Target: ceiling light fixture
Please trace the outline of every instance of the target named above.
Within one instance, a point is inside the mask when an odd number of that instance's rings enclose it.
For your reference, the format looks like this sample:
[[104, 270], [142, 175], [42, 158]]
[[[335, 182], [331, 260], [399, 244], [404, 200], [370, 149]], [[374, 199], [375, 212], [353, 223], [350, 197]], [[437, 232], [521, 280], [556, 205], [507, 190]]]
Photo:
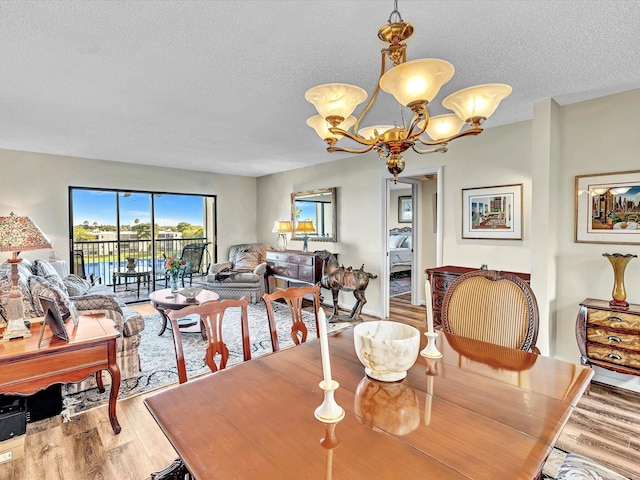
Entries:
[[[353, 85], [334, 83], [316, 86], [306, 92], [305, 99], [315, 106], [319, 114], [308, 119], [307, 123], [330, 145], [326, 149], [330, 152], [365, 153], [375, 149], [381, 158], [386, 158], [386, 164], [396, 183], [398, 174], [403, 171], [405, 164], [402, 154], [410, 148], [421, 154], [447, 151], [447, 145], [450, 141], [467, 136], [480, 134], [483, 130], [480, 125], [493, 114], [501, 101], [511, 93], [511, 86], [504, 84], [487, 84], [466, 88], [447, 96], [442, 105], [455, 113], [430, 117], [427, 105], [438, 93], [442, 86], [452, 78], [455, 70], [452, 64], [445, 60], [435, 59], [406, 60], [406, 43], [401, 43], [412, 35], [414, 30], [411, 24], [404, 22], [394, 0], [394, 9], [389, 16], [388, 23], [379, 30], [378, 38], [390, 45], [381, 51], [381, 73], [375, 89], [369, 101], [355, 121], [351, 115], [357, 106], [366, 100], [368, 94], [361, 88]], [[380, 89], [394, 96], [398, 102], [411, 110], [413, 117], [407, 126], [404, 122], [360, 128], [360, 123], [375, 101]], [[359, 149], [335, 146], [343, 136], [366, 147]], [[386, 70], [386, 56], [393, 62], [393, 67]], [[432, 148], [420, 149], [421, 144]], [[469, 128], [460, 131], [466, 123]]]

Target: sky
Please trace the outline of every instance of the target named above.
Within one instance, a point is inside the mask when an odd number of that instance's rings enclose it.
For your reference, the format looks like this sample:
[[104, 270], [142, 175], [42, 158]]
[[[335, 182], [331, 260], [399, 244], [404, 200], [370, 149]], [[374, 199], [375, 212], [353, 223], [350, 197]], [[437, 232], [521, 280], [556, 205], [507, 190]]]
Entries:
[[[116, 225], [116, 192], [75, 189], [73, 193], [73, 225], [79, 225], [87, 220], [91, 226], [96, 222], [100, 225]], [[160, 226], [175, 226], [180, 222], [187, 222], [193, 225], [203, 226], [203, 204], [202, 197], [197, 195], [185, 195], [164, 194], [155, 196], [155, 221]], [[151, 214], [150, 194], [142, 194], [138, 193], [124, 194], [120, 193], [120, 223], [133, 225], [136, 218], [142, 223], [149, 223]]]

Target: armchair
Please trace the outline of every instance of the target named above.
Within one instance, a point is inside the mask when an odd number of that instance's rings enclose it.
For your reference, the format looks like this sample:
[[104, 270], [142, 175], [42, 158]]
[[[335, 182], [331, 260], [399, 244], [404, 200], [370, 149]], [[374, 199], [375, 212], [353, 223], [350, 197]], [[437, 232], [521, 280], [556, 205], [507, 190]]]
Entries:
[[245, 296], [254, 304], [259, 302], [262, 294], [266, 292], [266, 278], [267, 272], [266, 251], [273, 249], [268, 245], [259, 243], [238, 244], [230, 247], [227, 261], [213, 264], [210, 268], [206, 280], [208, 288], [218, 293], [221, 299], [239, 299]]

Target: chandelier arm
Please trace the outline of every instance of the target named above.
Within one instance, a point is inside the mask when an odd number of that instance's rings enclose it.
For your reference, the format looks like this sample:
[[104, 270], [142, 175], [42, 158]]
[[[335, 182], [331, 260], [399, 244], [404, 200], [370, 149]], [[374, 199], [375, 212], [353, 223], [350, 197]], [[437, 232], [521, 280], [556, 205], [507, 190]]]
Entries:
[[371, 151], [375, 146], [376, 145], [370, 145], [365, 148], [361, 150], [358, 150], [344, 147], [340, 147], [332, 146], [327, 148], [327, 151], [332, 153], [335, 152], [340, 152], [353, 153], [357, 154], [364, 153]]
[[439, 144], [439, 146], [435, 148], [424, 150], [422, 150], [413, 145], [412, 148], [415, 152], [421, 154], [440, 153], [444, 153], [448, 151], [446, 144]]
[[421, 143], [421, 144], [429, 146], [442, 145], [446, 144], [453, 140], [467, 136], [478, 135], [482, 133], [483, 129], [479, 127], [474, 127], [462, 132], [457, 134], [450, 137], [433, 141], [427, 141], [420, 138], [415, 139]]
[[[345, 137], [349, 138], [356, 142], [364, 145], [368, 145], [375, 146], [377, 142], [377, 139], [367, 139], [359, 135], [353, 134], [345, 130], [341, 129], [337, 127], [333, 127], [328, 129], [332, 134], [337, 135], [341, 135]], [[367, 151], [369, 150], [364, 150]]]
[[[381, 69], [380, 74], [378, 80], [376, 84], [376, 88], [371, 96], [369, 101], [361, 113], [358, 117], [354, 125], [353, 130], [357, 137], [361, 138], [357, 132], [358, 132], [361, 120], [363, 119], [375, 101], [380, 90], [380, 80], [385, 72], [386, 66], [386, 57], [387, 49], [383, 49], [381, 52]], [[360, 143], [364, 143], [364, 142], [354, 139]]]
[[[426, 130], [428, 124], [429, 118], [429, 114], [426, 102], [421, 105], [422, 117], [418, 112], [414, 113], [408, 132], [407, 139], [410, 140], [418, 139]], [[411, 133], [416, 126], [421, 121], [421, 117], [423, 122], [423, 127], [419, 131], [415, 133]]]

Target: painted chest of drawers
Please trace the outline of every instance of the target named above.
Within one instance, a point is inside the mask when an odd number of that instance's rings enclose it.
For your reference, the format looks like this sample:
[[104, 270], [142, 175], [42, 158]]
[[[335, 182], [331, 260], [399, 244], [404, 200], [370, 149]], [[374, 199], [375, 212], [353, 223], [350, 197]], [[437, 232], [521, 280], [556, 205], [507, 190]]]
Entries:
[[287, 281], [307, 283], [313, 285], [320, 281], [322, 276], [323, 260], [312, 252], [307, 252], [288, 250], [283, 251], [266, 251], [266, 259], [270, 274], [276, 277]]
[[628, 308], [616, 308], [609, 305], [608, 301], [592, 299], [586, 299], [580, 304], [580, 308], [576, 322], [576, 337], [581, 355], [581, 364], [586, 365], [594, 365], [621, 373], [640, 375], [640, 305], [631, 304]]

